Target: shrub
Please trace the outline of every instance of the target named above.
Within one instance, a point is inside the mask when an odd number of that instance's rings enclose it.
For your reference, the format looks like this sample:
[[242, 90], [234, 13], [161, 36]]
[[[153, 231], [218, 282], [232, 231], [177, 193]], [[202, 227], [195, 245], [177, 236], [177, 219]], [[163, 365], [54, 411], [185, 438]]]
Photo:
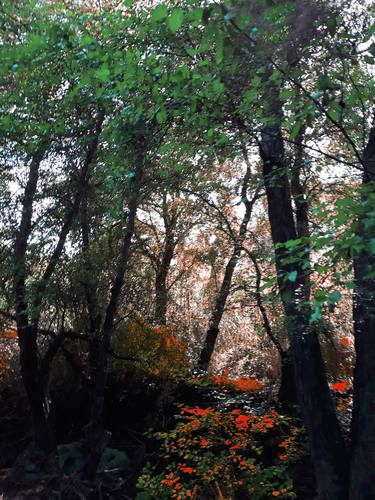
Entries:
[[160, 455], [162, 462], [153, 467], [149, 465], [145, 468], [138, 481], [139, 494], [137, 499], [154, 498], [170, 499], [236, 498], [263, 499], [272, 497], [287, 498], [295, 496], [292, 490], [292, 483], [287, 474], [288, 463], [297, 457], [297, 439], [299, 432], [290, 419], [281, 416], [274, 411], [262, 416], [242, 413], [240, 409], [224, 412], [211, 408], [189, 407], [180, 407], [180, 414], [176, 417], [178, 422], [176, 428], [167, 433], [156, 433], [155, 437], [163, 442]]
[[112, 366], [114, 372], [119, 378], [126, 377], [129, 370], [134, 375], [158, 378], [163, 380], [177, 377], [188, 372], [188, 361], [185, 344], [176, 338], [177, 337], [164, 326], [154, 327], [148, 324], [141, 318], [137, 318], [130, 321], [117, 331], [112, 342], [112, 347], [115, 352], [121, 356], [129, 357], [133, 357], [138, 360], [129, 362], [118, 360], [113, 361]]
[[224, 390], [232, 391], [240, 393], [251, 393], [258, 392], [263, 389], [263, 384], [253, 377], [230, 378], [229, 373], [226, 369], [221, 375], [217, 375], [206, 377], [194, 377], [189, 379], [188, 382], [197, 385], [208, 388], [212, 387], [217, 388]]

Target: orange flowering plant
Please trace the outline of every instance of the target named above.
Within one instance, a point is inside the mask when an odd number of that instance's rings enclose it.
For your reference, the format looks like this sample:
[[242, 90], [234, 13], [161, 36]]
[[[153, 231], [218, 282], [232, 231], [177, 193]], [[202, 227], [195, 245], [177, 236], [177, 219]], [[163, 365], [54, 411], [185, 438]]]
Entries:
[[184, 499], [219, 498], [246, 498], [254, 500], [272, 498], [277, 491], [280, 498], [290, 498], [295, 496], [292, 490], [292, 483], [287, 472], [289, 462], [295, 458], [296, 445], [298, 432], [291, 419], [281, 416], [275, 410], [261, 416], [245, 413], [238, 409], [222, 412], [214, 408], [188, 407], [180, 406], [177, 426], [169, 432], [154, 434], [158, 439], [162, 440], [161, 461], [153, 467], [150, 465], [144, 469], [138, 481], [139, 494], [138, 498]]
[[221, 375], [215, 375], [207, 377], [196, 377], [190, 378], [188, 382], [194, 385], [200, 385], [208, 388], [211, 386], [218, 387], [222, 390], [226, 390], [241, 393], [252, 393], [261, 391], [263, 387], [262, 383], [253, 377], [247, 377], [235, 378], [230, 376], [230, 372], [225, 369]]
[[346, 392], [351, 386], [350, 381], [348, 380], [341, 380], [334, 383], [330, 384], [331, 389], [334, 391], [342, 393]]

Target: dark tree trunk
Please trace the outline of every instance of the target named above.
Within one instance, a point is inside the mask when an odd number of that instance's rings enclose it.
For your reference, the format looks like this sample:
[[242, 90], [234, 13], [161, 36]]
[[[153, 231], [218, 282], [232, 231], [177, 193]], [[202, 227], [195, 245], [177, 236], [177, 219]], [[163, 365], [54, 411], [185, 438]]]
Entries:
[[38, 182], [40, 165], [45, 151], [41, 151], [32, 158], [29, 168], [29, 174], [24, 194], [21, 219], [15, 242], [13, 259], [14, 271], [14, 279], [13, 284], [15, 296], [16, 319], [20, 353], [20, 364], [22, 378], [30, 406], [35, 442], [40, 449], [47, 453], [54, 449], [55, 445], [48, 421], [48, 403], [45, 396], [39, 368], [39, 356], [37, 342], [37, 330], [30, 325], [26, 294], [26, 254], [32, 226], [33, 204]]
[[99, 336], [100, 332], [101, 317], [96, 288], [97, 282], [95, 270], [90, 253], [90, 221], [88, 201], [88, 189], [86, 191], [82, 201], [81, 212], [81, 224], [82, 246], [83, 265], [84, 271], [83, 282], [86, 300], [88, 316], [88, 334], [90, 339], [89, 346], [89, 362], [91, 374], [94, 375], [97, 361]]
[[168, 295], [167, 278], [177, 242], [175, 235], [175, 230], [178, 216], [178, 212], [172, 209], [172, 213], [170, 215], [168, 212], [166, 197], [164, 195], [163, 204], [163, 218], [165, 229], [165, 238], [163, 250], [161, 258], [157, 266], [155, 284], [155, 304], [154, 319], [156, 324], [162, 325], [166, 325], [166, 319], [168, 299]]
[[[263, 162], [263, 175], [268, 204], [268, 212], [272, 238], [275, 248], [275, 261], [280, 293], [286, 316], [289, 339], [292, 351], [297, 387], [297, 394], [309, 439], [320, 499], [334, 500], [347, 498], [347, 481], [348, 471], [345, 446], [336, 416], [327, 381], [318, 338], [314, 329], [310, 327], [309, 321], [310, 315], [308, 287], [305, 271], [300, 260], [297, 259], [292, 263], [284, 258], [289, 256], [284, 245], [287, 241], [298, 239], [293, 216], [288, 177], [285, 166], [284, 147], [280, 126], [277, 124], [263, 128], [260, 151]], [[272, 115], [275, 121], [280, 121], [281, 104], [273, 96]]]
[[166, 325], [166, 320], [168, 298], [167, 279], [170, 266], [174, 251], [175, 245], [173, 239], [170, 243], [167, 239], [165, 246], [161, 263], [156, 275], [155, 284], [155, 311], [154, 313], [155, 323], [161, 325]]
[[362, 200], [362, 211], [356, 232], [359, 248], [354, 251], [354, 276], [355, 284], [353, 306], [353, 311], [356, 357], [354, 373], [354, 398], [352, 427], [351, 431], [352, 439], [351, 474], [350, 500], [370, 500], [375, 498], [375, 281], [374, 277], [375, 269], [375, 256], [371, 246], [375, 239], [375, 222], [374, 218], [375, 208], [375, 126], [370, 133], [369, 141], [364, 151], [363, 159], [364, 169]]
[[198, 363], [198, 367], [200, 370], [207, 371], [215, 346], [219, 331], [219, 326], [224, 312], [227, 299], [229, 295], [231, 283], [235, 268], [241, 252], [241, 245], [236, 245], [235, 249], [226, 266], [223, 280], [218, 294], [215, 300], [214, 308], [211, 317], [208, 330], [207, 330], [203, 348], [200, 355]]
[[252, 200], [248, 199], [247, 191], [251, 173], [249, 165], [248, 164], [244, 179], [241, 196], [242, 200], [245, 205], [245, 212], [239, 230], [238, 235], [234, 244], [233, 252], [226, 266], [223, 279], [218, 293], [216, 297], [208, 328], [201, 353], [197, 365], [200, 370], [207, 372], [219, 333], [219, 327], [225, 308], [227, 299], [229, 295], [233, 276], [237, 263], [240, 257], [243, 245], [251, 215], [253, 206], [257, 198], [257, 193]]
[[142, 172], [141, 166], [138, 166], [135, 175], [128, 205], [127, 221], [123, 237], [121, 253], [118, 262], [113, 285], [103, 324], [98, 352], [98, 357], [95, 378], [95, 386], [90, 421], [88, 429], [87, 439], [85, 445], [88, 458], [82, 470], [82, 478], [91, 480], [95, 477], [102, 454], [103, 450], [107, 443], [108, 437], [103, 427], [105, 391], [108, 373], [108, 359], [110, 348], [110, 343], [113, 330], [115, 317], [117, 312], [124, 281], [125, 272], [127, 267], [134, 230]]
[[28, 304], [26, 285], [27, 271], [27, 258], [28, 240], [31, 235], [33, 208], [39, 175], [40, 166], [45, 150], [36, 153], [30, 164], [28, 177], [23, 198], [21, 219], [15, 241], [13, 259], [14, 272], [13, 285], [15, 297], [16, 319], [20, 351], [20, 362], [22, 379], [29, 402], [32, 418], [35, 442], [38, 447], [47, 453], [51, 452], [55, 447], [54, 439], [48, 422], [49, 408], [48, 393], [49, 371], [52, 359], [56, 351], [52, 349], [48, 350], [46, 357], [42, 361], [38, 349], [38, 327], [45, 290], [61, 256], [67, 236], [77, 215], [85, 187], [88, 169], [95, 156], [98, 144], [101, 127], [104, 116], [99, 113], [99, 119], [95, 125], [95, 132], [89, 144], [81, 171], [74, 200], [71, 208], [66, 212], [57, 242], [45, 270], [34, 291]]
[[295, 372], [291, 350], [290, 348], [287, 350], [282, 352], [281, 356], [281, 377], [279, 390], [278, 395], [278, 399], [283, 409], [288, 413], [294, 413], [298, 402], [297, 393], [296, 381]]

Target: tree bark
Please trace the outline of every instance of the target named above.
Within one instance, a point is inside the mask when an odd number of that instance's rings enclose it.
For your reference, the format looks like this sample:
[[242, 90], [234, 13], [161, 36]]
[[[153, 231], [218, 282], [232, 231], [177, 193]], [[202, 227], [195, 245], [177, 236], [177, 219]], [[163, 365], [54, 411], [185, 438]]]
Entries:
[[63, 250], [67, 236], [78, 212], [89, 167], [94, 158], [98, 144], [103, 118], [99, 113], [99, 119], [95, 126], [95, 133], [90, 142], [80, 174], [79, 182], [72, 206], [65, 215], [56, 246], [53, 251], [45, 270], [34, 291], [29, 301], [27, 297], [26, 281], [27, 275], [27, 259], [28, 241], [31, 234], [32, 226], [33, 207], [39, 178], [40, 165], [46, 150], [42, 149], [35, 154], [30, 163], [28, 177], [23, 198], [21, 219], [15, 240], [13, 256], [13, 264], [14, 268], [13, 285], [15, 300], [17, 331], [20, 350], [20, 364], [22, 378], [30, 406], [35, 442], [40, 449], [47, 453], [55, 449], [55, 442], [48, 421], [49, 412], [48, 389], [49, 369], [53, 355], [57, 352], [52, 349], [48, 351], [44, 360], [41, 357], [38, 348], [38, 329], [42, 303], [45, 291]]
[[13, 286], [15, 297], [16, 321], [20, 352], [20, 364], [22, 378], [30, 406], [35, 444], [42, 450], [48, 453], [54, 449], [55, 444], [48, 420], [48, 403], [45, 396], [39, 369], [39, 356], [37, 342], [37, 330], [30, 325], [26, 289], [26, 280], [27, 274], [26, 265], [26, 256], [32, 225], [33, 205], [38, 183], [40, 165], [45, 152], [41, 150], [35, 154], [30, 163], [28, 179], [25, 188], [20, 225], [15, 240], [13, 260], [14, 270]]
[[83, 266], [84, 270], [83, 283], [85, 293], [88, 317], [88, 334], [90, 339], [89, 348], [89, 363], [91, 374], [94, 375], [97, 362], [99, 337], [101, 321], [101, 317], [96, 287], [96, 278], [95, 269], [90, 254], [90, 222], [88, 200], [88, 191], [87, 189], [82, 200], [81, 211], [81, 224], [82, 246]]
[[172, 209], [173, 213], [169, 214], [165, 197], [163, 198], [163, 218], [165, 229], [165, 237], [162, 255], [160, 261], [158, 261], [155, 282], [155, 308], [154, 315], [155, 323], [161, 325], [166, 325], [166, 319], [168, 299], [167, 279], [177, 242], [175, 235], [175, 229], [177, 221], [177, 212]]
[[275, 124], [264, 127], [260, 145], [260, 153], [263, 163], [263, 175], [268, 204], [268, 215], [271, 228], [271, 234], [275, 249], [275, 260], [279, 290], [286, 316], [289, 339], [292, 351], [297, 387], [297, 394], [309, 438], [313, 462], [316, 476], [319, 499], [331, 500], [345, 499], [347, 495], [347, 479], [348, 471], [345, 446], [336, 416], [327, 381], [324, 364], [317, 335], [309, 323], [310, 314], [308, 287], [305, 270], [300, 260], [296, 259], [293, 263], [286, 259], [289, 255], [285, 246], [286, 241], [298, 239], [293, 214], [289, 185], [285, 164], [284, 145], [280, 129], [281, 105], [276, 97], [271, 95], [271, 111]]
[[353, 293], [353, 311], [356, 359], [354, 371], [354, 388], [353, 415], [351, 431], [351, 473], [350, 500], [369, 500], [375, 498], [375, 281], [374, 277], [375, 269], [375, 255], [370, 245], [375, 241], [375, 222], [374, 218], [375, 206], [375, 125], [370, 132], [369, 140], [363, 155], [364, 174], [363, 179], [362, 204], [362, 213], [358, 222], [355, 237], [358, 243], [358, 247], [354, 249], [353, 258], [355, 287]]
[[225, 308], [227, 299], [229, 295], [233, 276], [237, 263], [240, 257], [249, 222], [254, 204], [257, 198], [257, 193], [251, 201], [247, 196], [248, 185], [250, 180], [251, 173], [249, 164], [248, 164], [243, 183], [241, 196], [242, 200], [245, 205], [245, 212], [234, 245], [232, 254], [226, 266], [223, 279], [218, 293], [216, 297], [207, 332], [197, 365], [198, 369], [203, 371], [207, 371], [213, 354], [217, 338], [219, 334], [219, 327]]
[[103, 424], [105, 393], [108, 374], [108, 359], [110, 348], [110, 342], [113, 331], [114, 323], [124, 282], [124, 278], [129, 258], [132, 237], [134, 233], [135, 221], [139, 198], [139, 193], [142, 175], [142, 165], [138, 165], [135, 175], [128, 205], [127, 221], [123, 236], [122, 247], [113, 284], [112, 286], [110, 299], [107, 307], [102, 329], [99, 347], [95, 379], [95, 386], [90, 421], [88, 428], [88, 433], [85, 445], [87, 454], [87, 459], [81, 473], [83, 478], [92, 480], [96, 475], [97, 470], [103, 450], [107, 442], [107, 435], [103, 428]]

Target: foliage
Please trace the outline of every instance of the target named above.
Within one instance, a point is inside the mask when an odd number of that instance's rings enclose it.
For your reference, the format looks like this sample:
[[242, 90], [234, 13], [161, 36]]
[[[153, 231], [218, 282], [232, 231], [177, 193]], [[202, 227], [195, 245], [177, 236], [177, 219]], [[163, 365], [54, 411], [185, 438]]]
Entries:
[[153, 467], [149, 466], [145, 468], [138, 482], [138, 486], [141, 491], [140, 498], [146, 493], [153, 498], [231, 498], [236, 497], [256, 499], [268, 498], [273, 495], [283, 498], [293, 497], [292, 484], [287, 472], [288, 463], [298, 457], [298, 440], [299, 430], [290, 418], [284, 417], [273, 411], [260, 417], [243, 413], [238, 409], [222, 413], [214, 408], [188, 407], [181, 406], [176, 428], [168, 432], [155, 434], [156, 438], [162, 441], [161, 456], [162, 462]]
[[17, 358], [18, 352], [16, 341], [17, 337], [16, 331], [12, 330], [6, 330], [0, 334], [0, 386], [3, 384], [9, 385], [15, 382], [17, 378], [18, 370], [18, 362]]
[[262, 383], [253, 377], [246, 377], [236, 378], [230, 377], [230, 372], [225, 369], [221, 375], [214, 375], [207, 377], [194, 377], [189, 379], [188, 382], [197, 385], [202, 385], [206, 387], [215, 387], [226, 390], [232, 391], [240, 393], [250, 393], [259, 392], [263, 387]]
[[351, 383], [347, 380], [340, 380], [336, 382], [331, 384], [331, 385], [332, 390], [342, 393], [346, 392], [350, 387]]
[[[161, 380], [175, 379], [180, 377], [187, 373], [188, 367], [188, 361], [185, 343], [177, 339], [175, 335], [169, 330], [163, 326], [154, 327], [146, 323], [141, 317], [129, 321], [123, 327], [118, 329], [113, 339], [112, 345], [113, 349], [117, 355], [125, 357], [124, 361], [114, 359], [112, 365], [113, 371], [119, 379], [124, 379], [130, 370], [134, 376], [155, 378]], [[130, 359], [133, 357], [135, 361], [126, 361], [126, 358]]]
[[[80, 470], [84, 463], [85, 456], [82, 451], [80, 443], [73, 442], [68, 444], [60, 445], [58, 448], [59, 469], [65, 474], [71, 474]], [[122, 470], [129, 469], [130, 463], [128, 456], [123, 452], [119, 450], [108, 447], [104, 449], [98, 469], [106, 471], [113, 469], [118, 469]]]

